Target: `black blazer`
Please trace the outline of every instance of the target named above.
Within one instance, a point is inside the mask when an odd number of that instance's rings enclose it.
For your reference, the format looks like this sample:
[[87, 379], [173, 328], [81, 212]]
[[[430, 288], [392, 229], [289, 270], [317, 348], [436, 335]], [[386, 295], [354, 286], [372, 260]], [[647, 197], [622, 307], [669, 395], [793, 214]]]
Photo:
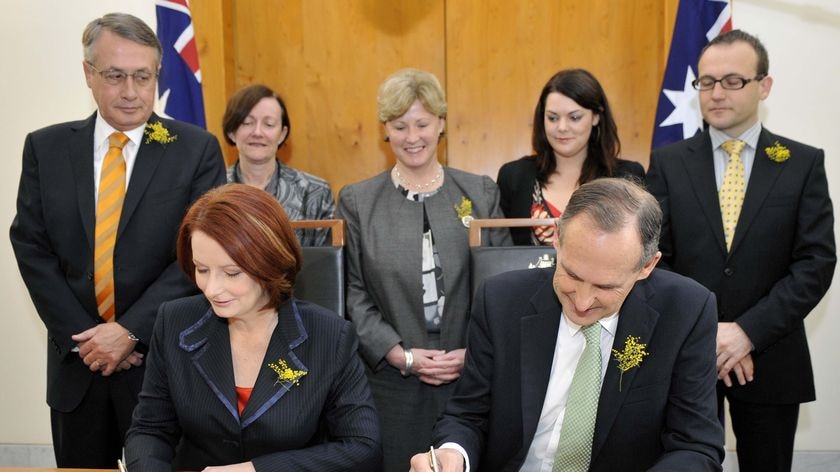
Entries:
[[[506, 218], [530, 218], [533, 199], [533, 191], [537, 176], [537, 165], [536, 156], [525, 156], [517, 160], [506, 163], [500, 168], [497, 178], [497, 183], [501, 193], [500, 206]], [[645, 177], [644, 169], [638, 162], [619, 159], [616, 171], [616, 176], [634, 179], [640, 183], [644, 183]], [[532, 245], [531, 234], [531, 228], [523, 227], [521, 228], [511, 228], [511, 234], [515, 245]]]
[[[76, 346], [70, 337], [102, 322], [97, 312], [93, 278], [93, 260], [95, 213], [93, 151], [94, 114], [86, 120], [55, 125], [30, 133], [25, 141], [16, 215], [10, 229], [10, 237], [21, 274], [36, 308], [48, 331], [47, 403], [54, 409], [68, 413], [80, 403], [94, 375], [71, 350]], [[181, 220], [190, 204], [207, 190], [225, 182], [225, 169], [218, 142], [212, 135], [192, 125], [151, 115], [150, 122], [161, 122], [177, 140], [167, 144], [141, 142], [124, 201], [113, 257], [116, 300], [116, 321], [141, 339], [136, 349], [143, 351], [148, 343], [158, 307], [162, 302], [197, 292], [175, 262], [175, 239]], [[141, 366], [115, 375], [129, 377], [135, 391], [139, 391], [143, 370]]]
[[[601, 388], [593, 444], [590, 472], [676, 471], [720, 471], [724, 454], [722, 429], [717, 417], [715, 348], [716, 320], [714, 295], [694, 281], [666, 271], [654, 270], [649, 277], [636, 283], [621, 308], [613, 348], [622, 350], [629, 335], [638, 336], [648, 352], [640, 366], [626, 371], [622, 380], [615, 359], [612, 355]], [[435, 445], [453, 441], [465, 448], [473, 471], [517, 471], [521, 467], [534, 436], [546, 395], [562, 308], [552, 287], [553, 269], [532, 269], [505, 273], [488, 279], [478, 290], [471, 319], [465, 365], [455, 390], [434, 430]]]
[[[266, 351], [264, 363], [242, 415], [238, 412], [227, 320], [215, 316], [205, 296], [199, 295], [162, 304], [155, 327], [144, 385], [126, 441], [127, 469], [146, 472], [181, 470], [201, 470], [205, 467], [252, 461], [257, 471], [293, 470], [300, 471], [370, 471], [379, 468], [381, 457], [378, 420], [361, 361], [357, 353], [358, 342], [352, 325], [324, 308], [302, 301], [287, 301], [278, 307], [279, 320]], [[278, 379], [278, 374], [267, 365], [278, 364], [281, 358], [290, 369], [306, 372], [297, 385]]]
[[[815, 400], [813, 375], [803, 320], [825, 294], [831, 282], [836, 262], [832, 203], [829, 197], [823, 151], [773, 134], [762, 128], [742, 210], [730, 252], [726, 251], [714, 173], [713, 152], [708, 131], [687, 140], [657, 149], [652, 154], [648, 188], [660, 202], [664, 216], [660, 246], [663, 256], [660, 265], [697, 280], [716, 294], [720, 321], [736, 321], [754, 344], [755, 380], [744, 386], [734, 385], [730, 391], [735, 397], [749, 402], [789, 404]], [[773, 162], [765, 150], [776, 143], [790, 149], [790, 158], [783, 163]]]

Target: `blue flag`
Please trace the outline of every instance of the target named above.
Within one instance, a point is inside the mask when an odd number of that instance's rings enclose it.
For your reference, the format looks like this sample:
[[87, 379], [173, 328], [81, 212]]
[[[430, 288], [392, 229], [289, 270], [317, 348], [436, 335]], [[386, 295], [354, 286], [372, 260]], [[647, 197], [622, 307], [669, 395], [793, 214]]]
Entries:
[[697, 77], [697, 63], [701, 51], [706, 44], [721, 33], [731, 30], [731, 10], [728, 0], [680, 0], [673, 33], [669, 55], [657, 108], [652, 144], [652, 148], [688, 138], [703, 130], [703, 120], [699, 105], [697, 91], [690, 85]]
[[201, 77], [192, 21], [187, 0], [156, 0], [157, 34], [163, 48], [162, 63], [158, 84], [159, 108], [164, 116], [182, 121], [189, 122], [205, 128], [206, 124], [201, 86]]

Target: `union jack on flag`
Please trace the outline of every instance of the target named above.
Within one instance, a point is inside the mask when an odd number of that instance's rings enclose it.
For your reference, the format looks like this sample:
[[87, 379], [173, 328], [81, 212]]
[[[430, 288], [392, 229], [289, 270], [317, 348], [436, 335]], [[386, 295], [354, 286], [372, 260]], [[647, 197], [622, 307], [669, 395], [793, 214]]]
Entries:
[[157, 34], [163, 48], [162, 62], [158, 86], [159, 101], [158, 106], [163, 116], [195, 124], [203, 128], [206, 126], [201, 86], [201, 74], [188, 0], [156, 0]]
[[732, 30], [730, 0], [680, 0], [661, 92], [659, 98], [655, 121], [652, 148], [689, 138], [703, 130], [703, 122], [697, 92], [692, 86], [692, 82], [697, 78], [697, 64], [702, 48], [719, 34]]

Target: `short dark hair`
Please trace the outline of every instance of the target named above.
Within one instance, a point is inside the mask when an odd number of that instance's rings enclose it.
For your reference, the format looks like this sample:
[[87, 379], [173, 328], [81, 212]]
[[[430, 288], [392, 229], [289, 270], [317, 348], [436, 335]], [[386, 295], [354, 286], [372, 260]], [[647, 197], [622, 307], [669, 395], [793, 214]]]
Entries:
[[82, 36], [83, 51], [85, 61], [91, 64], [95, 64], [93, 46], [103, 31], [108, 31], [120, 37], [144, 46], [150, 47], [156, 50], [158, 67], [160, 65], [162, 54], [162, 48], [160, 42], [155, 33], [144, 21], [132, 15], [124, 13], [110, 13], [93, 20], [86, 26]]
[[562, 241], [565, 226], [569, 220], [580, 214], [588, 215], [598, 229], [610, 233], [618, 232], [629, 224], [635, 224], [638, 230], [642, 247], [642, 255], [637, 268], [641, 269], [657, 254], [662, 221], [662, 211], [656, 199], [638, 184], [622, 178], [601, 178], [582, 185], [573, 193], [558, 223], [558, 241]]
[[761, 77], [766, 76], [769, 72], [769, 58], [768, 53], [764, 45], [757, 37], [738, 29], [735, 29], [719, 35], [710, 41], [701, 51], [700, 58], [702, 58], [703, 54], [712, 46], [724, 44], [729, 45], [738, 42], [745, 42], [753, 48], [757, 55], [758, 60], [756, 74]]
[[543, 88], [535, 109], [532, 136], [532, 144], [537, 163], [537, 178], [540, 184], [545, 185], [556, 168], [556, 156], [546, 136], [544, 118], [547, 98], [550, 93], [559, 93], [571, 99], [581, 106], [600, 116], [599, 124], [592, 129], [587, 147], [587, 157], [583, 165], [579, 182], [583, 184], [596, 178], [614, 176], [621, 147], [616, 125], [605, 92], [596, 78], [588, 71], [581, 69], [569, 69], [560, 71], [550, 78]]
[[244, 184], [232, 183], [210, 190], [197, 200], [188, 211], [180, 227], [176, 244], [178, 262], [183, 271], [195, 282], [195, 270], [191, 242], [194, 232], [201, 231], [221, 245], [230, 257], [242, 270], [259, 283], [269, 296], [269, 302], [263, 309], [277, 306], [291, 296], [302, 259], [300, 246], [286, 214], [280, 203], [265, 191]]
[[287, 133], [282, 145], [291, 133], [291, 125], [288, 110], [282, 97], [267, 86], [260, 84], [253, 84], [240, 89], [228, 101], [223, 117], [222, 122], [224, 138], [229, 144], [234, 145], [235, 143], [228, 135], [234, 134], [247, 117], [253, 108], [264, 98], [272, 98], [276, 99], [281, 109], [282, 115], [281, 120], [282, 126], [287, 127]]

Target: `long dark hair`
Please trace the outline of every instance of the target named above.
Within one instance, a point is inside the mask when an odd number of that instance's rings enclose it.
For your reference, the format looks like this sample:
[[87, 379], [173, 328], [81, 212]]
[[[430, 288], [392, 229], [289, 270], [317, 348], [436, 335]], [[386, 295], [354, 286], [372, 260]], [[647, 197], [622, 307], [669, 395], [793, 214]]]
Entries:
[[588, 71], [581, 69], [567, 69], [556, 73], [545, 85], [540, 95], [534, 114], [532, 141], [537, 163], [537, 178], [541, 185], [545, 185], [550, 175], [555, 171], [557, 164], [553, 149], [547, 139], [544, 121], [546, 98], [551, 93], [559, 93], [571, 99], [581, 106], [600, 116], [599, 124], [592, 129], [587, 147], [587, 156], [582, 168], [579, 184], [583, 184], [599, 177], [610, 177], [614, 175], [620, 150], [620, 143], [615, 122], [603, 89], [595, 77]]

